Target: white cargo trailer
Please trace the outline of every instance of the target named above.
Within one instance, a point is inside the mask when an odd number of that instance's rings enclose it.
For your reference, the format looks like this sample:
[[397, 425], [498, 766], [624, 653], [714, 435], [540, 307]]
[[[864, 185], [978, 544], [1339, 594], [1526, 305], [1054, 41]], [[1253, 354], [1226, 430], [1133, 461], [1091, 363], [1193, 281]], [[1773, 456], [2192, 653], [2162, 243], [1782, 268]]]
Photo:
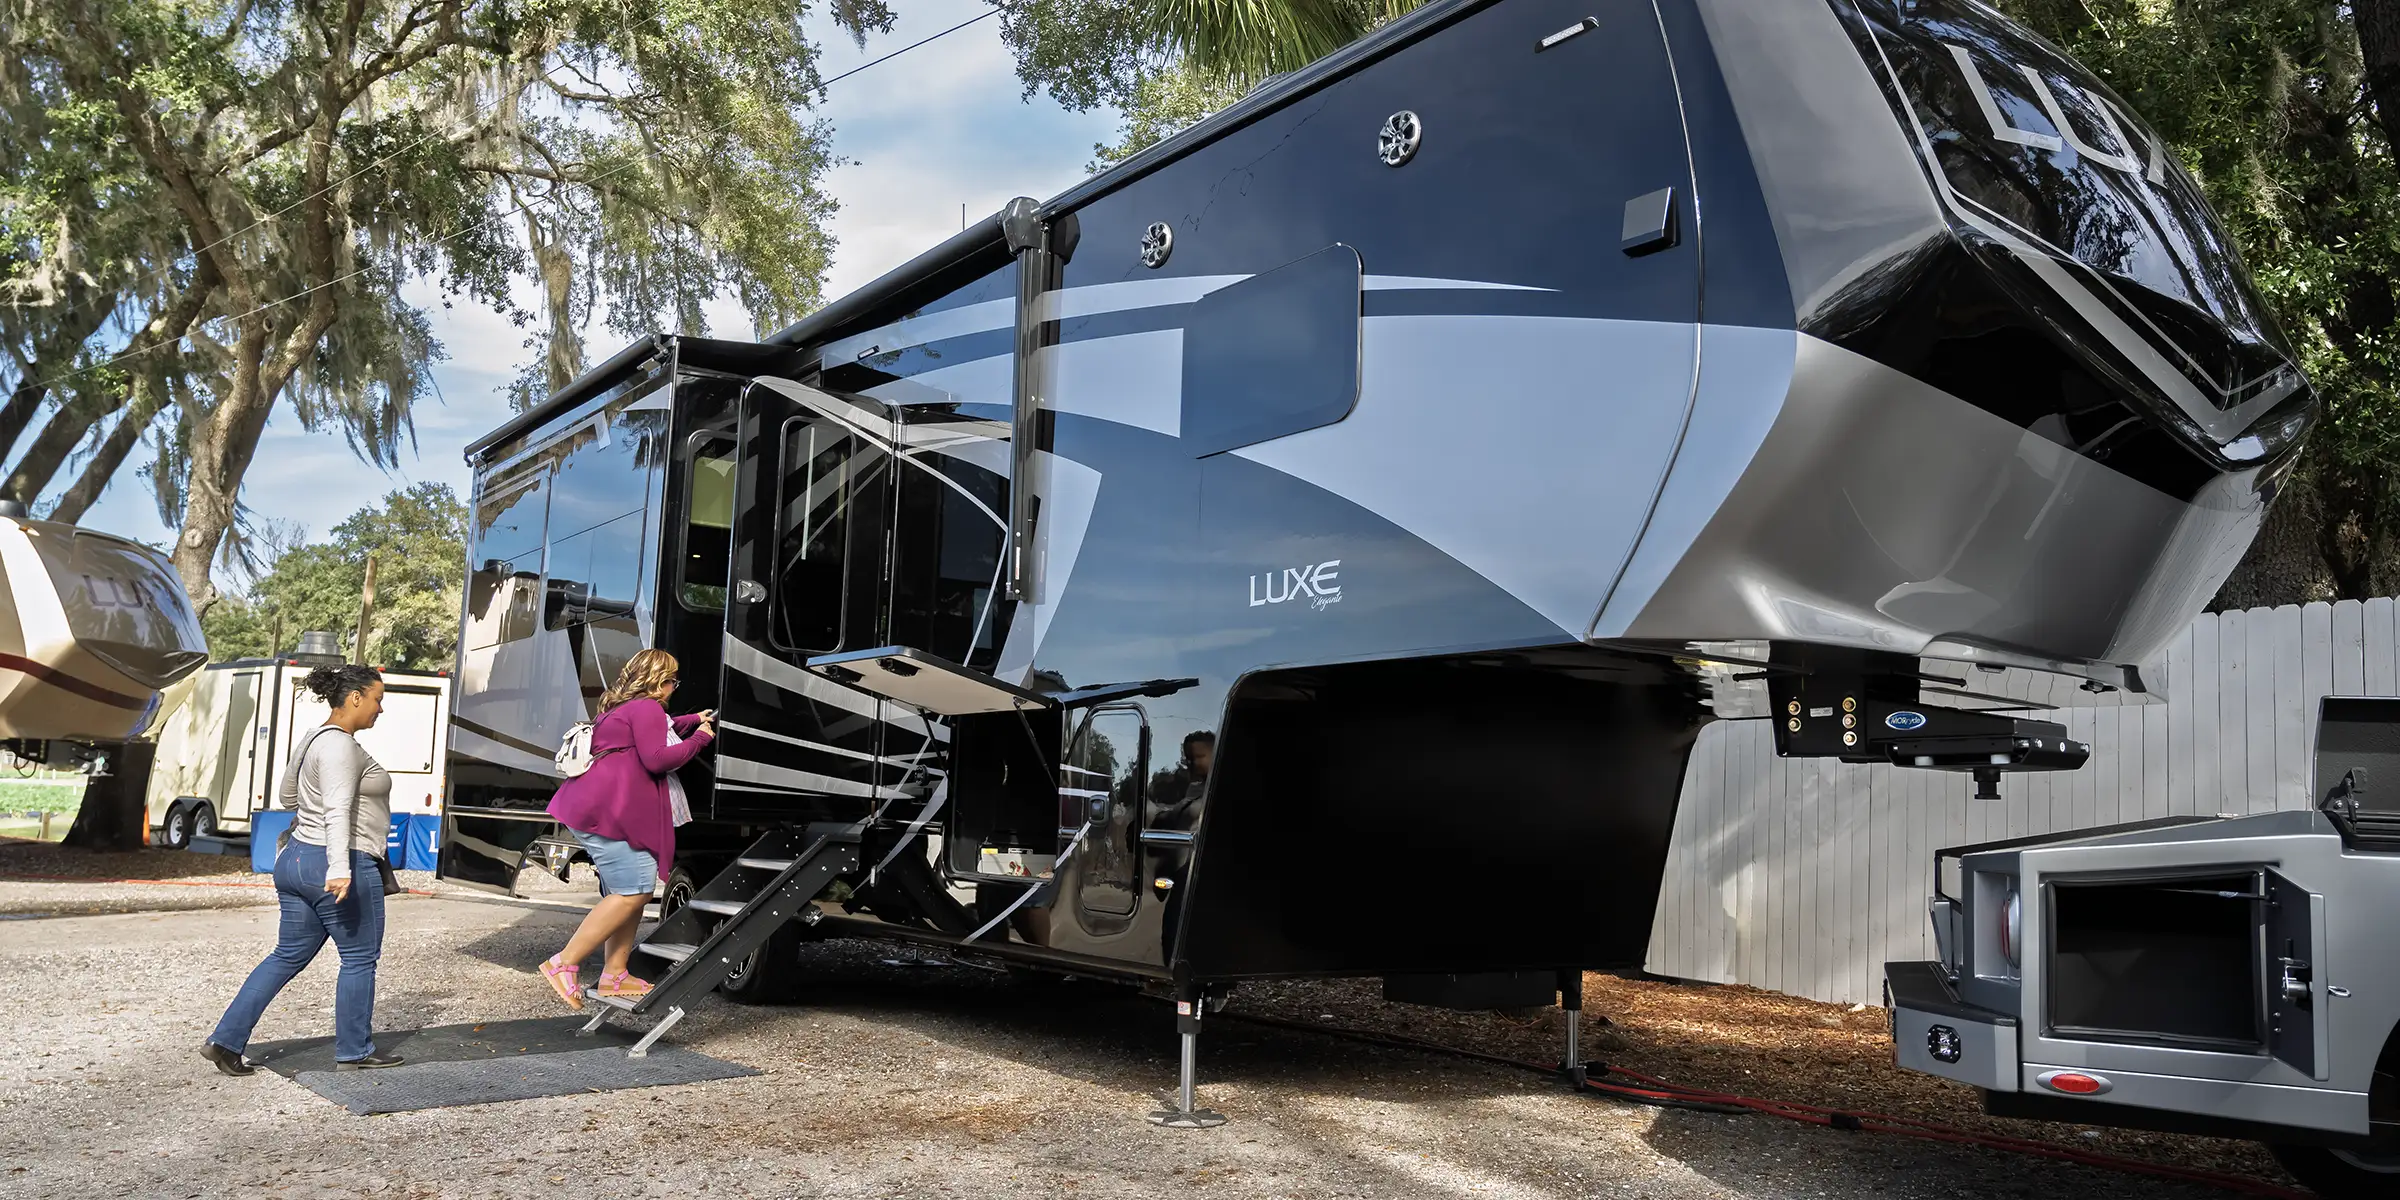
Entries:
[[[300, 658], [254, 658], [211, 664], [201, 674], [190, 698], [165, 722], [148, 788], [148, 818], [156, 844], [182, 849], [193, 836], [247, 835], [253, 811], [273, 806], [273, 791], [301, 737], [325, 721], [326, 705], [305, 689], [304, 680], [317, 663]], [[447, 672], [385, 670], [385, 709], [376, 725], [358, 735], [362, 746], [393, 775], [392, 814], [433, 814], [441, 812], [452, 686]]]

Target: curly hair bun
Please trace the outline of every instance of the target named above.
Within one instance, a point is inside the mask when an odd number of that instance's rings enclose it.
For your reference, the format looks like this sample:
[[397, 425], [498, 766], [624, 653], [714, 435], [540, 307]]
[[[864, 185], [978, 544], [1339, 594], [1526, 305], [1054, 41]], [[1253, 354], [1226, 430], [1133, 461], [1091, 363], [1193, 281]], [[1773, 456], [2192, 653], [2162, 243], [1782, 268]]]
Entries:
[[320, 667], [313, 670], [304, 678], [305, 687], [330, 707], [339, 708], [351, 695], [362, 692], [381, 681], [381, 673], [376, 668], [355, 664], [330, 667]]

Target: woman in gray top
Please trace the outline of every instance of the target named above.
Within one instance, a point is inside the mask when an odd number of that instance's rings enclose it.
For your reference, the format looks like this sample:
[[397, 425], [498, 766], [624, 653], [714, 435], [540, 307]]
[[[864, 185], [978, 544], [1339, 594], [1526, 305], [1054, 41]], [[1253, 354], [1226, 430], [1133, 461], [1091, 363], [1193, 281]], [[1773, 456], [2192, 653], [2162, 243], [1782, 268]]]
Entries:
[[201, 1054], [227, 1075], [249, 1075], [255, 1068], [242, 1057], [252, 1031], [271, 1000], [312, 960], [329, 937], [341, 957], [335, 992], [336, 1069], [365, 1069], [399, 1065], [401, 1056], [377, 1053], [372, 1040], [374, 981], [384, 927], [385, 852], [390, 820], [390, 776], [356, 741], [354, 734], [373, 725], [381, 713], [384, 689], [379, 672], [367, 666], [350, 665], [312, 670], [305, 685], [332, 708], [326, 723], [306, 735], [279, 788], [280, 803], [296, 810], [290, 838], [277, 855], [274, 877], [281, 913], [278, 945], [252, 972], [203, 1047]]

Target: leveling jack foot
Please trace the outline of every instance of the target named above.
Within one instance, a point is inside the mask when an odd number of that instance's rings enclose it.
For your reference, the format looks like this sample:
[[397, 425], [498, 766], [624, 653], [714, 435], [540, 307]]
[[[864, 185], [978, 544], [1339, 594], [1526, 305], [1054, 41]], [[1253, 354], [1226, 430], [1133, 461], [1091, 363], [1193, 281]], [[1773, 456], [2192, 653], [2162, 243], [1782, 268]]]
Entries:
[[1148, 1122], [1165, 1128], [1190, 1129], [1214, 1128], [1226, 1124], [1229, 1119], [1215, 1111], [1196, 1107], [1195, 1095], [1196, 1045], [1205, 1006], [1202, 998], [1195, 997], [1178, 1002], [1178, 1028], [1181, 1045], [1180, 1080], [1176, 1097], [1147, 1116]]
[[1228, 1122], [1228, 1118], [1212, 1110], [1196, 1109], [1187, 1112], [1164, 1106], [1148, 1115], [1147, 1120], [1152, 1124], [1171, 1129], [1201, 1129], [1222, 1126]]

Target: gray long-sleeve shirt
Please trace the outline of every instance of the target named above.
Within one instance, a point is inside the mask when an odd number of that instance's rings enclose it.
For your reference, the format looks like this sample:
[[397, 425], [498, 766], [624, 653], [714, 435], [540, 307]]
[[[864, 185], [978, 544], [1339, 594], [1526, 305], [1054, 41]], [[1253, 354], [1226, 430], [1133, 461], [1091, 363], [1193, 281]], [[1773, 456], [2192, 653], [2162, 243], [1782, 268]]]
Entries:
[[348, 732], [329, 726], [305, 736], [305, 754], [288, 768], [280, 790], [280, 804], [295, 810], [292, 837], [326, 849], [327, 880], [350, 878], [349, 848], [380, 858], [388, 849], [391, 777]]

